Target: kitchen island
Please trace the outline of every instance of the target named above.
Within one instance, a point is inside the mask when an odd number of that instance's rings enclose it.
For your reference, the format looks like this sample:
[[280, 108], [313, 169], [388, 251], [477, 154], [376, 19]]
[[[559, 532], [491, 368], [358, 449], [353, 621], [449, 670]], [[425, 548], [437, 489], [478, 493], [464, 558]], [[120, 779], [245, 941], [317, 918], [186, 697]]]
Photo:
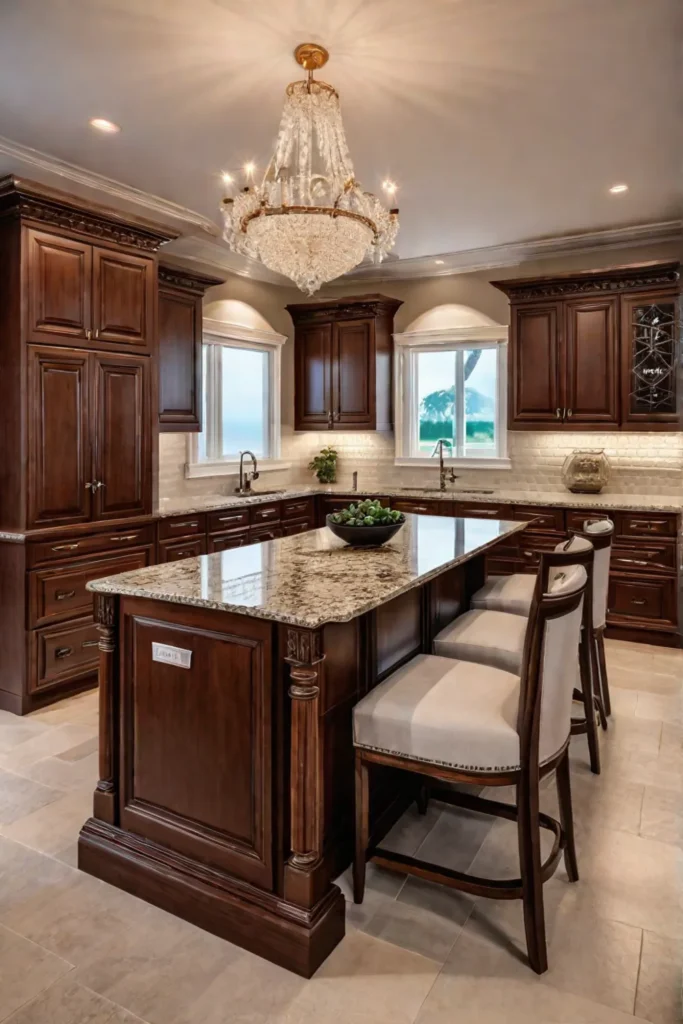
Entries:
[[[352, 550], [325, 528], [269, 542], [137, 570], [91, 583], [100, 635], [100, 772], [92, 817], [84, 824], [79, 841], [79, 867], [304, 976], [310, 976], [344, 935], [344, 899], [333, 881], [350, 862], [352, 856], [354, 769], [351, 716], [354, 704], [397, 667], [430, 647], [433, 636], [464, 609], [484, 578], [484, 557], [527, 523], [408, 515], [405, 526], [382, 548]], [[412, 778], [387, 770], [373, 784], [372, 830], [383, 833], [416, 795]]]

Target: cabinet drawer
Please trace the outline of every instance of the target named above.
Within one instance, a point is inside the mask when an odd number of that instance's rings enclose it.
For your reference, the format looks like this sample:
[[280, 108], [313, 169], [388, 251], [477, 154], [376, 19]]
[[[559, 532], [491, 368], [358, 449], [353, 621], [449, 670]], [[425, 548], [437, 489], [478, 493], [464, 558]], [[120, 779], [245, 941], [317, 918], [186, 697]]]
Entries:
[[283, 536], [283, 531], [281, 525], [277, 524], [270, 527], [265, 527], [253, 528], [249, 531], [250, 543], [262, 542], [276, 539]]
[[674, 542], [660, 541], [649, 543], [644, 542], [638, 546], [630, 546], [622, 542], [615, 543], [612, 549], [610, 567], [612, 571], [620, 570], [630, 573], [637, 573], [659, 571], [673, 574], [676, 570], [676, 546]]
[[150, 525], [141, 527], [106, 531], [101, 533], [83, 536], [61, 538], [28, 544], [28, 565], [32, 567], [46, 562], [69, 559], [102, 551], [112, 551], [143, 546], [154, 546], [154, 525]]
[[282, 502], [282, 520], [292, 519], [293, 520], [314, 519], [314, 498], [306, 498], [304, 499], [298, 499], [286, 500]]
[[485, 563], [487, 577], [496, 576], [506, 576], [527, 571], [527, 567], [517, 558], [494, 555], [492, 556], [487, 556]]
[[458, 517], [467, 518], [484, 518], [493, 519], [510, 520], [514, 518], [514, 512], [513, 507], [498, 504], [494, 502], [488, 502], [480, 504], [472, 502], [464, 502], [456, 501], [454, 514]]
[[609, 519], [617, 526], [617, 512], [606, 512], [605, 510], [575, 509], [568, 509], [566, 512], [566, 524], [568, 532], [575, 531], [583, 531], [585, 522], [590, 520], [603, 519]]
[[257, 526], [278, 522], [281, 517], [281, 505], [279, 501], [273, 503], [256, 505], [249, 509], [250, 515], [250, 525]]
[[610, 573], [608, 599], [608, 621], [616, 623], [632, 620], [636, 622], [644, 620], [650, 623], [665, 626], [675, 626], [677, 620], [676, 601], [676, 579], [663, 577], [659, 579], [630, 577], [619, 573]]
[[206, 554], [206, 540], [204, 536], [192, 538], [192, 537], [176, 541], [160, 541], [159, 546], [159, 562], [162, 563], [174, 561]]
[[90, 616], [78, 620], [37, 630], [31, 634], [32, 662], [30, 669], [28, 687], [29, 692], [39, 691], [97, 672], [99, 657], [97, 627]]
[[248, 508], [228, 508], [218, 511], [212, 512], [208, 514], [208, 529], [209, 533], [223, 532], [231, 529], [246, 528], [249, 526], [249, 512]]
[[204, 534], [206, 530], [206, 519], [204, 514], [198, 515], [184, 515], [166, 518], [160, 520], [158, 526], [160, 540], [172, 539], [182, 537]]
[[508, 518], [529, 522], [526, 533], [547, 532], [556, 532], [564, 535], [565, 528], [564, 519], [564, 511], [561, 509], [527, 506], [508, 507]]
[[282, 526], [282, 536], [289, 536], [300, 533], [307, 532], [313, 529], [313, 522], [309, 519], [296, 522], [285, 522]]
[[417, 500], [407, 500], [399, 499], [391, 502], [391, 508], [405, 513], [435, 515], [440, 514], [440, 510], [439, 505], [435, 502]]
[[93, 580], [144, 567], [150, 564], [150, 549], [119, 556], [75, 563], [57, 568], [35, 570], [29, 574], [29, 614], [31, 627], [72, 618], [77, 615], [83, 615], [92, 612], [93, 595], [86, 590], [86, 584]]
[[658, 536], [668, 536], [675, 537], [677, 530], [677, 515], [632, 513], [622, 512], [621, 517], [621, 523], [619, 533], [625, 536], [641, 537]]
[[540, 563], [540, 557], [542, 553], [554, 551], [559, 541], [557, 537], [527, 536], [526, 535], [521, 538], [519, 551], [520, 569], [521, 572], [536, 572]]
[[209, 536], [208, 545], [209, 554], [243, 546], [250, 544], [250, 531], [246, 529], [230, 531], [223, 534], [216, 534]]

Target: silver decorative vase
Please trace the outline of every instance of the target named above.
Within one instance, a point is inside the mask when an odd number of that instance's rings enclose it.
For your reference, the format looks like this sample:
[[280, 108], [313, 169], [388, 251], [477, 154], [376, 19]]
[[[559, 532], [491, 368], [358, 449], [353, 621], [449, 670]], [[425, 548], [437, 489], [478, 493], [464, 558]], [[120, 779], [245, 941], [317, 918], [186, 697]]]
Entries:
[[562, 470], [562, 479], [568, 490], [575, 493], [599, 493], [607, 483], [609, 479], [611, 467], [603, 448], [593, 450], [574, 450], [565, 460]]

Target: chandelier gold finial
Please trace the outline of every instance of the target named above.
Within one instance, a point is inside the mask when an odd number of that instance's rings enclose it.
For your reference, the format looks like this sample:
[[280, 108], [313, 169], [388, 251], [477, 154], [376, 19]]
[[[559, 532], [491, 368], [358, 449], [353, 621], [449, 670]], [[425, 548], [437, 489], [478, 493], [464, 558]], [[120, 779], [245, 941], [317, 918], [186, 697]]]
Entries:
[[326, 64], [329, 58], [329, 53], [327, 49], [321, 45], [316, 43], [307, 42], [299, 45], [294, 52], [296, 62], [306, 70], [310, 72], [318, 70]]

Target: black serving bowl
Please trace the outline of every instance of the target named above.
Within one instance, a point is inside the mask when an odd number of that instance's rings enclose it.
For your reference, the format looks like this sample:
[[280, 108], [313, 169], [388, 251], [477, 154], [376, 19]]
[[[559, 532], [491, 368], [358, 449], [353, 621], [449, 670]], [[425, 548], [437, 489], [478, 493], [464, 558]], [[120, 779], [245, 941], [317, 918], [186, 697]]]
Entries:
[[350, 526], [331, 522], [331, 515], [327, 515], [326, 520], [327, 526], [335, 535], [352, 546], [380, 546], [392, 538], [405, 523], [405, 518], [403, 521], [386, 525], [382, 524], [370, 526]]

